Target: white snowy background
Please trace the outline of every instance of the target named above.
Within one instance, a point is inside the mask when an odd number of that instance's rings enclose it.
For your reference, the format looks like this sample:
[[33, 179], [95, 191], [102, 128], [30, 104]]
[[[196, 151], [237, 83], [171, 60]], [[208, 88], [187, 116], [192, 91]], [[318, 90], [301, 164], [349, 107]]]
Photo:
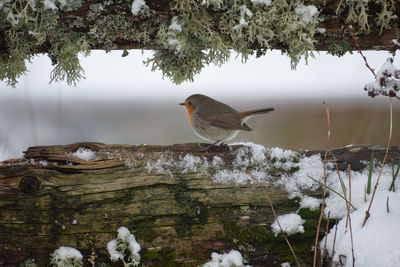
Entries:
[[[306, 65], [304, 61], [299, 64], [296, 70], [290, 70], [290, 60], [278, 51], [269, 51], [265, 57], [253, 58], [244, 64], [233, 56], [229, 62], [221, 67], [208, 66], [195, 78], [195, 82], [176, 85], [162, 75], [161, 71], [153, 72], [142, 61], [151, 56], [151, 51], [131, 50], [128, 57], [121, 57], [122, 51], [107, 52], [93, 51], [89, 57], [80, 59], [87, 78], [74, 87], [61, 83], [49, 84], [52, 67], [47, 56], [35, 57], [30, 64], [28, 74], [20, 78], [20, 82], [16, 88], [7, 87], [4, 82], [0, 84], [0, 159], [19, 157], [28, 146], [71, 143], [81, 141], [96, 141], [110, 143], [131, 143], [165, 144], [201, 141], [193, 133], [187, 122], [187, 117], [182, 107], [177, 105], [190, 95], [196, 93], [208, 95], [241, 110], [273, 106], [276, 110], [272, 113], [251, 119], [248, 124], [256, 131], [239, 134], [234, 141], [251, 141], [268, 147], [275, 146], [294, 149], [318, 149], [324, 146], [326, 133], [325, 108], [321, 101], [326, 101], [330, 104], [332, 115], [332, 145], [337, 147], [352, 143], [368, 143], [385, 145], [387, 136], [388, 105], [385, 97], [369, 98], [363, 88], [366, 84], [375, 81], [358, 53], [348, 54], [340, 58], [320, 53]], [[389, 55], [387, 52], [365, 52], [371, 66], [379, 69]], [[393, 144], [400, 144], [400, 131], [394, 126]], [[395, 105], [395, 117], [400, 109]]]

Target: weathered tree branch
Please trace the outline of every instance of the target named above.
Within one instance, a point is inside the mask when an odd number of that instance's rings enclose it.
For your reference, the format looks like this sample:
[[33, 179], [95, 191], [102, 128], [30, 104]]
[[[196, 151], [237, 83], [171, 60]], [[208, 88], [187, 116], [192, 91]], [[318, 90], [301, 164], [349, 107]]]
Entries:
[[[194, 266], [206, 262], [213, 251], [227, 252], [231, 249], [239, 249], [253, 266], [279, 266], [283, 262], [293, 260], [290, 252], [281, 236], [274, 236], [270, 229], [270, 225], [274, 219], [268, 201], [269, 195], [278, 214], [293, 212], [299, 208], [298, 202], [288, 199], [286, 191], [273, 183], [237, 184], [219, 184], [212, 181], [212, 173], [224, 168], [234, 168], [237, 153], [243, 146], [213, 147], [206, 151], [195, 144], [187, 144], [167, 146], [145, 146], [109, 145], [98, 143], [77, 143], [73, 145], [34, 147], [27, 149], [24, 159], [7, 160], [0, 165], [0, 265], [5, 266], [15, 266], [32, 258], [40, 266], [48, 265], [50, 253], [60, 246], [73, 246], [83, 253], [86, 266], [89, 255], [96, 255], [96, 266], [101, 263], [109, 263], [106, 247], [107, 242], [115, 238], [117, 227], [126, 226], [134, 233], [142, 248], [142, 262], [150, 266], [165, 266], [169, 263], [173, 265]], [[341, 169], [345, 170], [350, 163], [354, 170], [363, 168], [373, 149], [376, 160], [382, 159], [385, 149], [376, 147], [347, 147], [330, 151]], [[298, 257], [306, 264], [312, 261], [311, 249], [316, 228], [315, 219], [319, 213], [300, 209], [306, 232], [289, 237]], [[97, 153], [89, 160], [81, 159], [71, 154], [83, 146]], [[296, 171], [275, 168], [273, 164], [266, 171], [272, 181], [286, 173]], [[192, 164], [186, 159], [187, 154], [202, 160], [204, 164], [187, 170], [184, 166]], [[392, 147], [388, 158], [399, 161], [400, 148]], [[223, 161], [222, 165], [211, 164], [217, 155]], [[317, 190], [308, 195], [320, 196], [321, 191]], [[170, 160], [163, 166], [164, 155]], [[303, 155], [311, 155], [319, 152], [304, 152]], [[258, 168], [254, 162], [249, 168]], [[268, 162], [273, 160], [267, 157]]]
[[391, 0], [377, 1], [354, 1], [332, 0], [322, 1], [286, 0], [263, 3], [248, 1], [215, 1], [181, 0], [148, 1], [137, 10], [132, 11], [132, 0], [109, 0], [72, 1], [49, 7], [49, 2], [20, 0], [5, 2], [0, 12], [0, 79], [14, 86], [17, 82], [18, 77], [26, 71], [25, 61], [38, 53], [47, 53], [56, 67], [50, 76], [52, 81], [66, 80], [68, 84], [73, 84], [83, 77], [83, 70], [79, 63], [78, 54], [82, 52], [86, 54], [92, 49], [112, 50], [117, 49], [125, 49], [123, 56], [127, 55], [127, 49], [149, 49], [159, 51], [145, 62], [154, 70], [158, 69], [177, 84], [188, 80], [193, 82], [193, 77], [205, 66], [211, 63], [220, 65], [228, 60], [231, 52], [235, 51], [245, 59], [251, 54], [264, 55], [268, 49], [279, 49], [290, 57], [293, 68], [303, 56], [307, 58], [314, 50], [325, 51], [339, 56], [356, 49], [349, 31], [350, 26], [354, 28], [358, 36], [361, 49], [374, 50], [395, 50], [392, 40], [399, 37], [400, 2]]
[[[58, 28], [65, 29], [80, 34], [91, 35], [90, 31], [98, 26], [98, 16], [106, 19], [101, 23], [111, 23], [105, 18], [120, 15], [124, 15], [126, 19], [125, 24], [136, 23], [144, 24], [148, 27], [159, 27], [159, 19], [171, 18], [180, 14], [171, 9], [172, 0], [152, 1], [145, 1], [154, 15], [146, 17], [134, 16], [131, 12], [131, 1], [114, 1], [110, 4], [105, 4], [105, 0], [91, 0], [89, 1], [84, 1], [80, 7], [74, 10], [61, 12], [59, 22]], [[307, 1], [311, 4], [314, 4], [321, 11], [319, 16], [323, 19], [318, 26], [326, 29], [326, 33], [317, 35], [316, 49], [322, 51], [333, 51], [334, 47], [342, 46], [342, 52], [355, 50], [352, 39], [347, 29], [348, 25], [352, 23], [346, 23], [347, 17], [347, 9], [337, 16], [336, 11], [340, 0], [327, 0], [325, 5], [321, 4], [326, 1]], [[395, 25], [388, 29], [384, 29], [380, 34], [381, 28], [375, 21], [382, 8], [374, 2], [370, 2], [368, 12], [369, 32], [359, 32], [360, 44], [360, 48], [364, 50], [392, 50], [393, 46], [391, 40], [399, 36], [399, 28]], [[103, 50], [112, 49], [142, 49], [155, 50], [164, 49], [165, 47], [155, 42], [156, 36], [151, 36], [154, 40], [145, 43], [136, 41], [134, 36], [130, 36], [129, 32], [124, 32], [122, 28], [118, 28], [117, 23], [123, 23], [115, 21], [116, 27], [105, 36], [101, 39], [91, 39], [91, 49], [99, 49]], [[52, 37], [49, 35], [49, 40], [37, 49], [34, 53], [44, 53], [51, 52], [52, 48]], [[268, 48], [256, 43], [250, 48], [255, 49], [271, 48], [274, 49], [288, 49], [283, 43], [273, 42]], [[4, 35], [0, 33], [0, 53], [7, 53], [10, 49], [4, 39]], [[394, 15], [400, 16], [400, 2], [395, 0], [395, 6]], [[101, 41], [115, 35], [116, 38], [112, 39], [112, 46]], [[96, 5], [102, 6], [100, 11], [94, 11]], [[148, 28], [148, 32], [156, 32], [157, 28], [152, 29]], [[219, 13], [214, 11], [214, 16], [218, 17]]]

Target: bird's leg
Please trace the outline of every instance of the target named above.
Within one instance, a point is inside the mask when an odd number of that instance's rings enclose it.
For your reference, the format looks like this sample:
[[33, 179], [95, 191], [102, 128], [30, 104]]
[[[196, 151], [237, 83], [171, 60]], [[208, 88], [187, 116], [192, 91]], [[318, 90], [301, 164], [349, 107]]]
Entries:
[[223, 143], [223, 140], [218, 140], [212, 144], [212, 146], [216, 145], [220, 142], [221, 142], [220, 147]]
[[210, 147], [208, 145], [204, 146], [206, 147], [202, 146], [202, 143], [197, 143], [199, 148], [202, 150], [202, 149]]
[[204, 147], [200, 146], [202, 145], [200, 143], [199, 145], [201, 151], [206, 151], [212, 147], [217, 145], [218, 143], [222, 141], [223, 140], [217, 140], [217, 141]]

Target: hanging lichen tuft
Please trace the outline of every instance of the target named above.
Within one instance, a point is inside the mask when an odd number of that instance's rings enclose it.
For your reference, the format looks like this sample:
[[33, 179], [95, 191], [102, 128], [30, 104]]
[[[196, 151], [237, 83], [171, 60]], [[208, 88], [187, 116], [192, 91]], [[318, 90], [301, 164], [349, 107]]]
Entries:
[[[194, 76], [209, 64], [223, 65], [229, 58], [232, 53], [236, 54], [245, 62], [251, 55], [262, 56], [270, 49], [278, 48], [291, 58], [291, 67], [295, 68], [300, 59], [307, 59], [313, 52], [317, 43], [316, 36], [325, 36], [325, 28], [319, 28], [321, 22], [338, 14], [344, 15], [347, 23], [356, 25], [358, 30], [369, 32], [371, 22], [378, 26], [380, 31], [391, 28], [398, 20], [396, 13], [397, 0], [339, 0], [335, 15], [329, 13], [320, 14], [326, 7], [326, 1], [284, 0], [182, 0], [156, 1], [110, 0], [106, 1], [60, 0], [0, 0], [0, 42], [1, 46], [0, 59], [0, 79], [12, 86], [16, 85], [19, 77], [26, 72], [26, 63], [38, 53], [47, 52], [54, 67], [50, 75], [50, 82], [66, 81], [70, 85], [74, 85], [85, 76], [78, 55], [88, 55], [91, 49], [102, 49], [109, 51], [114, 49], [149, 48], [155, 50], [153, 57], [144, 61], [153, 71], [160, 70], [164, 76], [178, 84], [187, 81], [194, 81]], [[329, 52], [340, 55], [351, 49], [343, 36], [327, 36], [322, 38], [330, 38], [330, 46], [335, 45]], [[374, 18], [368, 13], [371, 5], [379, 6], [380, 10]]]

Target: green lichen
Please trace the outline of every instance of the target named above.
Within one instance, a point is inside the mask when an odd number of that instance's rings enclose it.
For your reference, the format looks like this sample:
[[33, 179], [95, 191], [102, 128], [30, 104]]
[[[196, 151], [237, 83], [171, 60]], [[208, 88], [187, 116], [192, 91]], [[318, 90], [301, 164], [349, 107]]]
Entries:
[[158, 18], [141, 22], [138, 21], [128, 20], [126, 15], [113, 14], [111, 15], [105, 15], [101, 13], [90, 13], [89, 17], [92, 22], [89, 34], [90, 42], [100, 45], [107, 51], [109, 51], [116, 48], [116, 43], [122, 39], [136, 42], [142, 46], [150, 43], [154, 38], [161, 23], [162, 19]]
[[[80, 51], [88, 52], [88, 44], [81, 38], [77, 38], [73, 41], [58, 33], [62, 30], [57, 28], [59, 16], [58, 10], [49, 9], [42, 1], [24, 0], [18, 0], [16, 1], [3, 1], [0, 11], [0, 21], [4, 22], [0, 24], [0, 28], [5, 32], [4, 38], [6, 42], [7, 52], [0, 55], [0, 79], [5, 81], [8, 85], [15, 86], [19, 77], [26, 72], [26, 61], [30, 61], [36, 51], [50, 39], [52, 44], [51, 53], [57, 57], [58, 62], [56, 67], [52, 73], [52, 80], [57, 81], [66, 79], [69, 84], [74, 83], [82, 77], [83, 70], [80, 65], [77, 56]], [[80, 5], [81, 1], [71, 1], [69, 8]], [[61, 6], [57, 1], [59, 9], [68, 8], [65, 6]]]
[[329, 45], [328, 53], [332, 55], [340, 57], [344, 55], [348, 52], [352, 50], [353, 48], [352, 44], [348, 41], [344, 39], [337, 39]]
[[[318, 19], [316, 15], [311, 17], [309, 21], [305, 21], [300, 13], [296, 12], [296, 8], [303, 5], [303, 1], [276, 0], [269, 5], [255, 4], [249, 1], [230, 1], [226, 2], [214, 1], [183, 0], [174, 2], [171, 9], [179, 15], [172, 19], [171, 24], [178, 23], [181, 29], [177, 30], [166, 27], [161, 27], [157, 35], [160, 44], [166, 44], [166, 50], [156, 52], [152, 58], [147, 60], [146, 64], [151, 66], [151, 70], [160, 70], [175, 83], [180, 83], [184, 81], [193, 81], [195, 75], [201, 71], [204, 66], [211, 64], [221, 65], [229, 59], [232, 50], [242, 57], [244, 63], [250, 55], [256, 53], [256, 49], [250, 48], [259, 46], [268, 48], [277, 43], [283, 44], [284, 51], [291, 59], [293, 69], [302, 57], [306, 59], [311, 55], [315, 41], [314, 35], [317, 29]], [[220, 11], [217, 15], [214, 10]]]
[[[261, 248], [266, 251], [272, 262], [276, 259], [283, 261], [295, 262], [295, 261], [282, 235], [283, 234], [275, 235], [270, 228], [270, 222], [265, 225], [243, 225], [233, 218], [224, 218], [223, 224], [225, 236], [224, 238], [232, 242], [245, 253], [248, 258], [255, 259], [258, 255], [257, 250]], [[311, 211], [311, 210], [302, 208], [297, 212], [304, 220], [304, 233], [298, 233], [287, 237], [301, 262], [307, 266], [313, 262], [313, 252], [311, 249], [314, 245], [317, 226], [318, 222], [318, 218], [320, 214], [320, 210]], [[297, 198], [273, 205], [278, 210], [285, 210], [285, 207], [292, 208], [296, 206], [300, 199]], [[323, 220], [322, 225], [326, 226], [326, 220]], [[233, 214], [233, 212], [229, 212], [229, 214]]]
[[137, 223], [135, 222], [131, 224], [135, 226], [136, 226], [136, 233], [135, 233], [138, 239], [149, 243], [155, 240], [158, 236], [157, 232], [152, 228], [151, 227], [147, 227], [145, 226], [154, 225], [154, 222], [149, 220], [148, 220], [144, 223]]
[[209, 216], [207, 207], [199, 200], [189, 194], [185, 193], [187, 189], [187, 185], [185, 183], [181, 183], [173, 188], [174, 195], [176, 202], [185, 212], [181, 214], [176, 217], [176, 231], [179, 237], [184, 237], [196, 231], [202, 229], [207, 222]]
[[[171, 14], [157, 14], [147, 6], [139, 15], [133, 15], [131, 11], [132, 1], [122, 0], [112, 0], [93, 3], [75, 13], [70, 11], [81, 7], [83, 0], [68, 1], [64, 6], [63, 1], [55, 1], [55, 8], [50, 9], [44, 5], [43, 1], [26, 0], [0, 1], [0, 27], [7, 51], [0, 55], [0, 79], [12, 86], [16, 85], [19, 77], [26, 72], [26, 63], [39, 51], [47, 50], [56, 67], [51, 74], [51, 81], [65, 81], [69, 84], [74, 84], [85, 76], [79, 61], [78, 54], [87, 55], [93, 45], [109, 51], [116, 48], [130, 49], [133, 42], [140, 47], [152, 46], [158, 49], [153, 56], [144, 62], [154, 71], [161, 70], [164, 76], [178, 84], [187, 81], [193, 81], [195, 76], [207, 65], [214, 64], [219, 66], [225, 63], [233, 52], [241, 57], [244, 63], [253, 53], [259, 56], [266, 54], [271, 47], [278, 47], [291, 58], [291, 67], [294, 68], [302, 58], [307, 61], [315, 47], [318, 24], [322, 20], [317, 12], [305, 17], [300, 10], [312, 1], [301, 0], [275, 0], [268, 4], [253, 3], [249, 0], [179, 0], [171, 1]], [[341, 0], [337, 8], [337, 15], [346, 12], [346, 23], [355, 24], [362, 31], [369, 32], [372, 20], [380, 27], [380, 31], [390, 28], [398, 19], [395, 0], [375, 0], [375, 4], [381, 8], [374, 20], [370, 19], [369, 1], [359, 0]], [[349, 47], [344, 44], [339, 44], [331, 49], [334, 54], [341, 55]], [[315, 1], [320, 8], [326, 5], [326, 1]]]
[[176, 261], [175, 263], [176, 254], [173, 249], [167, 248], [163, 248], [163, 249], [156, 251], [148, 251], [143, 253], [142, 257], [144, 266], [165, 267], [172, 267], [177, 265]]
[[368, 10], [368, 2], [367, 2], [363, 0], [341, 0], [338, 5], [336, 12], [337, 14], [341, 14], [345, 9], [346, 7], [348, 8], [348, 12], [346, 20], [349, 23], [353, 24], [357, 24], [362, 30], [367, 32], [369, 31], [368, 16], [367, 12]]
[[[369, 14], [369, 2], [373, 1], [357, 0], [341, 0], [338, 5], [336, 12], [337, 14], [341, 14], [347, 9], [348, 11], [346, 21], [351, 24], [354, 24], [360, 27], [361, 30], [365, 32], [369, 32], [370, 28], [368, 20]], [[381, 9], [378, 15], [375, 19], [378, 26], [380, 26], [380, 32], [381, 34], [383, 29], [387, 29], [399, 18], [394, 13], [396, 6], [395, 0], [375, 0], [375, 3], [381, 6]]]
[[66, 80], [69, 85], [76, 85], [76, 82], [83, 78], [84, 78], [84, 71], [80, 64], [78, 56], [81, 52], [85, 57], [90, 53], [89, 44], [84, 37], [82, 37], [75, 40], [68, 40], [66, 39], [64, 43], [58, 43], [53, 46], [52, 53], [52, 57], [54, 58], [56, 65], [51, 74], [51, 82], [57, 82]]
[[383, 0], [381, 1], [382, 7], [381, 12], [379, 13], [377, 18], [376, 19], [377, 24], [381, 26], [380, 30], [380, 34], [382, 33], [383, 29], [389, 29], [392, 23], [398, 19], [398, 16], [394, 14], [395, 6], [395, 0], [391, 0], [387, 1]]
[[151, 59], [149, 59], [144, 63], [148, 66], [151, 65], [151, 70], [154, 71], [158, 69], [162, 71], [164, 76], [166, 76], [171, 79], [174, 83], [179, 84], [185, 81], [193, 81], [196, 74], [200, 73], [200, 72], [204, 66], [204, 61], [206, 61], [206, 57], [202, 50], [192, 51], [195, 53], [182, 54], [184, 53], [177, 54], [172, 51], [164, 50], [156, 51]]

